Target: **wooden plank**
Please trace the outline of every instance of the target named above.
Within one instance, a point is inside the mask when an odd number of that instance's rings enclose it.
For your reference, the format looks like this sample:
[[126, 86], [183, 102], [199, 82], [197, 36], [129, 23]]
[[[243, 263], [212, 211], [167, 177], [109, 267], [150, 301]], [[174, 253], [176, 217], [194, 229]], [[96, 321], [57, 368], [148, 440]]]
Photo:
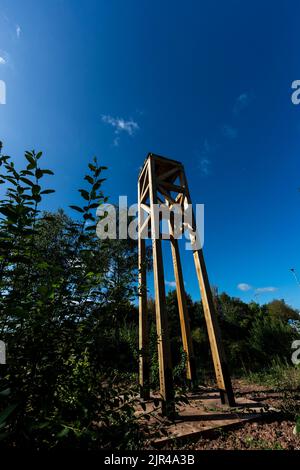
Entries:
[[173, 261], [174, 273], [176, 284], [177, 297], [179, 313], [183, 347], [186, 357], [186, 372], [187, 378], [191, 385], [195, 385], [196, 375], [195, 359], [194, 354], [187, 306], [182, 270], [178, 241], [174, 236], [174, 220], [169, 220], [169, 225], [172, 256]]
[[[225, 402], [231, 406], [235, 405], [234, 396], [226, 359], [225, 352], [223, 346], [215, 308], [211, 291], [202, 248], [193, 250], [194, 261], [200, 289], [206, 323], [210, 345], [214, 366], [217, 383], [219, 388], [222, 402]], [[184, 171], [183, 170], [182, 175], [186, 189], [186, 202], [191, 205], [191, 199]], [[192, 228], [195, 233], [196, 231], [196, 225], [193, 210], [192, 212]], [[192, 236], [190, 231], [190, 237], [192, 241]]]
[[176, 160], [171, 159], [157, 154], [151, 153], [149, 153], [148, 156], [149, 160], [151, 158], [154, 162], [154, 160], [159, 163], [168, 164], [166, 165], [173, 166], [182, 167], [182, 163]]
[[144, 232], [147, 227], [148, 227], [149, 223], [150, 221], [151, 223], [151, 215], [149, 214], [144, 221], [140, 227], [139, 230], [141, 237], [144, 238]]
[[164, 188], [170, 191], [176, 192], [180, 193], [185, 194], [185, 188], [182, 186], [176, 185], [172, 183], [165, 181], [159, 181], [159, 186]]
[[139, 286], [139, 375], [140, 397], [146, 400], [149, 399], [150, 394], [149, 381], [150, 370], [149, 365], [148, 323], [147, 300], [146, 271], [146, 250], [145, 239], [142, 238], [141, 225], [143, 220], [140, 202], [140, 184], [138, 184], [138, 264], [139, 276], [138, 280]]
[[155, 223], [155, 217], [153, 205], [157, 203], [157, 194], [155, 168], [155, 162], [153, 158], [149, 158], [149, 170], [148, 168], [149, 180], [150, 203], [151, 211], [152, 238], [153, 256], [153, 264], [155, 295], [156, 317], [157, 334], [160, 384], [160, 393], [162, 397], [162, 413], [169, 416], [174, 414], [175, 409], [171, 356], [167, 318], [165, 306], [166, 307], [165, 288], [161, 241], [159, 238], [159, 226], [157, 227]]
[[157, 188], [158, 191], [162, 194], [163, 194], [166, 199], [169, 203], [173, 205], [174, 203], [175, 205], [175, 201], [169, 193], [165, 189], [160, 186], [162, 185], [158, 185]]
[[144, 203], [147, 198], [146, 197], [149, 191], [149, 184], [147, 184], [146, 187], [141, 195], [140, 200], [141, 203]]
[[138, 182], [142, 182], [142, 179], [146, 170], [148, 170], [148, 167], [147, 158], [144, 162], [143, 168], [141, 170], [139, 174], [138, 180], [140, 181]]
[[151, 213], [150, 207], [147, 205], [143, 203], [142, 204], [141, 202], [140, 207], [144, 210], [149, 214]]
[[174, 176], [178, 174], [179, 170], [179, 168], [177, 167], [175, 167], [166, 172], [162, 174], [158, 177], [158, 181], [159, 183], [163, 181], [167, 178], [171, 176]]
[[149, 182], [148, 178], [148, 174], [147, 170], [144, 174], [143, 182], [142, 183], [140, 192], [142, 193], [140, 194], [143, 194], [146, 186]]

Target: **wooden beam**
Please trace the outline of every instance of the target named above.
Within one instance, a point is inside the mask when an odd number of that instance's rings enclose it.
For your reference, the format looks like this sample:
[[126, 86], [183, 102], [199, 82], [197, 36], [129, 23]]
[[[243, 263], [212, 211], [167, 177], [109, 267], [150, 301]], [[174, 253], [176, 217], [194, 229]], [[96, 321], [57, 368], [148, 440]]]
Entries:
[[139, 174], [138, 180], [141, 184], [142, 178], [146, 170], [148, 170], [148, 165], [147, 158], [144, 163], [143, 168], [142, 168], [140, 173]]
[[181, 186], [177, 185], [174, 184], [166, 181], [160, 181], [159, 184], [159, 186], [161, 186], [167, 189], [167, 190], [180, 193], [185, 194], [185, 188]]
[[150, 157], [153, 161], [157, 161], [159, 163], [167, 164], [170, 166], [182, 168], [182, 163], [176, 160], [170, 159], [157, 154], [151, 153], [148, 154], [148, 159], [150, 159]]
[[143, 203], [140, 204], [140, 205], [143, 210], [145, 210], [149, 215], [151, 212], [150, 207], [147, 205]]
[[142, 238], [144, 233], [144, 232], [147, 227], [148, 227], [149, 223], [150, 221], [151, 223], [151, 215], [149, 214], [146, 218], [142, 224], [139, 228], [139, 232], [141, 235]]
[[179, 168], [177, 167], [175, 167], [166, 172], [162, 174], [158, 177], [158, 183], [162, 182], [163, 181], [167, 178], [173, 175], [175, 175], [179, 172]]
[[148, 170], [149, 178], [151, 217], [152, 233], [153, 261], [154, 282], [155, 290], [156, 321], [157, 331], [160, 389], [160, 393], [162, 397], [162, 410], [163, 414], [170, 416], [175, 412], [173, 382], [171, 356], [168, 327], [166, 307], [165, 288], [162, 252], [161, 241], [159, 238], [159, 227], [156, 227], [153, 205], [157, 203], [157, 193], [155, 169], [155, 160], [149, 157], [149, 168]]
[[[205, 318], [213, 361], [217, 383], [219, 389], [222, 402], [230, 405], [231, 406], [235, 406], [235, 401], [230, 377], [227, 364], [225, 353], [221, 339], [221, 335], [214, 303], [210, 287], [209, 281], [202, 249], [194, 249], [193, 254], [196, 271], [200, 289]], [[183, 176], [185, 183], [187, 199], [186, 197], [187, 203], [191, 204], [191, 199], [185, 175], [183, 172]], [[196, 233], [196, 224], [194, 214], [192, 211], [192, 230]], [[191, 232], [189, 230], [191, 242], [193, 238]]]
[[147, 184], [146, 187], [142, 193], [140, 198], [140, 202], [143, 203], [144, 203], [149, 190], [149, 184]]
[[146, 271], [146, 250], [145, 239], [142, 238], [141, 223], [142, 225], [142, 212], [140, 202], [140, 184], [138, 184], [138, 267], [139, 273], [138, 277], [139, 289], [139, 378], [140, 394], [141, 398], [146, 400], [150, 398], [149, 378], [150, 374], [149, 361], [149, 344], [148, 323], [147, 300]]
[[165, 189], [160, 186], [162, 185], [158, 185], [157, 188], [158, 191], [162, 194], [163, 194], [167, 201], [171, 204], [175, 204], [175, 201], [169, 193]]
[[179, 250], [178, 241], [174, 236], [174, 220], [169, 220], [169, 228], [171, 236], [171, 245], [174, 273], [176, 284], [177, 297], [179, 313], [183, 347], [186, 357], [186, 372], [187, 378], [191, 386], [195, 385], [196, 377], [196, 370], [194, 353], [189, 320], [183, 276]]
[[157, 194], [157, 203], [158, 201], [161, 205], [165, 205], [165, 201], [163, 201]]
[[149, 182], [148, 172], [147, 170], [144, 174], [143, 181], [142, 180], [141, 191], [140, 189], [141, 194], [143, 194], [146, 184], [150, 183]]

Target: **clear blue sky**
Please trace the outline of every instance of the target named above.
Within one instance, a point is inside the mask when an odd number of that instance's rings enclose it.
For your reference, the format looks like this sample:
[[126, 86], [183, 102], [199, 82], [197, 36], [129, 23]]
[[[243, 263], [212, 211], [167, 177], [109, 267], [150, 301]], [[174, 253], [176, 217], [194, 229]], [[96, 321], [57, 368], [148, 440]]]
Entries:
[[[292, 81], [300, 78], [299, 33], [300, 3], [295, 1], [243, 1], [85, 0], [0, 0], [0, 79], [5, 80], [7, 88], [7, 105], [0, 105], [0, 138], [5, 144], [5, 151], [20, 161], [24, 149], [44, 150], [46, 166], [54, 170], [56, 175], [51, 184], [57, 192], [48, 198], [45, 207], [54, 210], [77, 202], [77, 192], [88, 161], [95, 153], [108, 168], [105, 192], [114, 203], [120, 195], [128, 195], [129, 202], [135, 202], [138, 170], [149, 150], [182, 161], [185, 165], [193, 201], [205, 204], [205, 254], [211, 282], [223, 290], [246, 301], [254, 298], [264, 303], [276, 297], [300, 308], [300, 290], [288, 269], [294, 266], [300, 274], [299, 236], [300, 232], [300, 162], [300, 106], [293, 105], [290, 98]], [[190, 252], [185, 254], [185, 279], [187, 291], [196, 299], [199, 295]], [[166, 262], [166, 279], [170, 283], [174, 280], [168, 256]], [[249, 290], [242, 291], [236, 286], [249, 283]]]

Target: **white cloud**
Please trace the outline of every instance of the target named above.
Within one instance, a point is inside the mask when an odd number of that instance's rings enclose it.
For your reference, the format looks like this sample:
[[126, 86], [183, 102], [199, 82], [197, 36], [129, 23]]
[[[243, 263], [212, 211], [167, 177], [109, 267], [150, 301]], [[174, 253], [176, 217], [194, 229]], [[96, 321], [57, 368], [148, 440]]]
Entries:
[[216, 144], [212, 144], [206, 139], [205, 138], [203, 145], [203, 146], [200, 152], [199, 167], [202, 175], [204, 176], [208, 176], [211, 172], [211, 162], [210, 155], [214, 153], [217, 149], [217, 145]]
[[176, 282], [174, 281], [170, 281], [166, 280], [165, 283], [167, 286], [172, 287], [176, 287]]
[[116, 136], [113, 141], [113, 145], [114, 147], [118, 147], [119, 146], [120, 138], [119, 136]]
[[2, 105], [6, 104], [6, 86], [4, 81], [2, 80], [0, 80], [0, 105]]
[[239, 283], [237, 286], [238, 289], [242, 291], [248, 291], [252, 289], [252, 286], [246, 283]]
[[211, 161], [207, 158], [202, 158], [199, 163], [199, 165], [202, 175], [207, 176], [211, 173]]
[[232, 140], [235, 139], [238, 135], [238, 130], [229, 125], [224, 125], [222, 129], [222, 132], [225, 137]]
[[250, 93], [248, 92], [244, 92], [237, 97], [234, 104], [233, 111], [234, 114], [237, 115], [244, 109], [249, 106], [250, 102], [252, 101], [252, 97]]
[[[139, 126], [137, 122], [133, 121], [132, 119], [126, 120], [123, 118], [118, 118], [120, 117], [115, 118], [109, 115], [102, 115], [102, 122], [108, 124], [114, 128], [114, 130], [115, 134], [119, 134], [123, 132], [127, 133], [129, 136], [133, 136], [138, 129], [139, 131]], [[118, 145], [119, 144], [119, 140], [118, 138], [114, 140], [114, 145]]]
[[3, 49], [1, 50], [0, 48], [0, 65], [7, 65], [7, 66], [11, 64], [10, 57], [8, 53], [4, 50]]
[[215, 152], [217, 148], [217, 145], [213, 143], [211, 143], [206, 139], [205, 138], [202, 151], [202, 155], [207, 155]]
[[254, 288], [249, 284], [245, 283], [239, 283], [237, 286], [238, 289], [245, 292], [248, 291], [255, 289], [254, 290], [254, 291], [256, 295], [264, 293], [273, 292], [277, 291], [277, 288], [272, 286]]
[[21, 33], [21, 27], [18, 25], [16, 25], [16, 34], [18, 38], [20, 37]]
[[256, 288], [255, 291], [256, 294], [272, 292], [274, 292], [278, 289], [276, 287], [270, 286], [268, 287], [266, 287]]

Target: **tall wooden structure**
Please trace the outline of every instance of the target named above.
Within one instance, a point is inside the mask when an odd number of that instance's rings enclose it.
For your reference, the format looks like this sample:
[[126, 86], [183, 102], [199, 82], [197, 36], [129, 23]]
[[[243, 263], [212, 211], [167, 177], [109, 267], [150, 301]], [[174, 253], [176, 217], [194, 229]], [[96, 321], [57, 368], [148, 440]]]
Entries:
[[[173, 404], [174, 396], [170, 347], [166, 309], [165, 288], [162, 251], [162, 241], [165, 237], [161, 229], [161, 219], [158, 224], [154, 209], [159, 205], [164, 210], [169, 212], [168, 222], [174, 270], [179, 311], [183, 347], [186, 357], [186, 372], [188, 381], [195, 382], [196, 374], [195, 360], [189, 322], [180, 256], [177, 237], [178, 229], [175, 225], [173, 209], [178, 204], [183, 210], [191, 206], [191, 199], [183, 165], [179, 162], [150, 153], [145, 161], [138, 180], [138, 215], [139, 287], [139, 379], [141, 398], [148, 399], [150, 395], [149, 386], [149, 376], [150, 368], [148, 350], [147, 293], [146, 280], [146, 245], [145, 236], [151, 235], [152, 243], [156, 319], [160, 386], [160, 392], [162, 399], [162, 410], [164, 414], [170, 414], [174, 411]], [[234, 407], [235, 403], [232, 387], [220, 334], [216, 313], [202, 250], [193, 245], [195, 239], [193, 235], [196, 231], [196, 222], [193, 212], [191, 226], [179, 226], [182, 234], [186, 229], [189, 231], [197, 276], [200, 288], [216, 379], [222, 402]]]

